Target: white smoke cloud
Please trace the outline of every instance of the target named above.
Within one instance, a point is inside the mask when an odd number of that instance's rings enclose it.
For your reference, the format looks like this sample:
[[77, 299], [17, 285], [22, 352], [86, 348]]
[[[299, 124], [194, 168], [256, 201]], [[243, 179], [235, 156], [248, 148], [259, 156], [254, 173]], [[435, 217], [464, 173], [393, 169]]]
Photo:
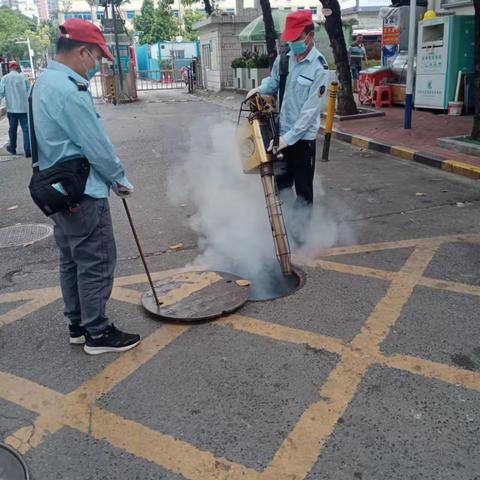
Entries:
[[[241, 166], [241, 160], [236, 145], [234, 123], [224, 123], [215, 125], [208, 130], [203, 125], [196, 125], [186, 137], [190, 139], [190, 151], [184, 162], [173, 167], [168, 183], [169, 197], [174, 205], [179, 205], [190, 201], [198, 210], [189, 220], [190, 227], [198, 234], [201, 253], [193, 262], [193, 266], [207, 266], [212, 269], [230, 272], [251, 280], [256, 294], [268, 296], [273, 294], [283, 280], [277, 262], [259, 173], [244, 175]], [[310, 226], [304, 236], [306, 240], [300, 251], [303, 260], [313, 257], [336, 242], [341, 232], [345, 237], [345, 229], [328, 216], [321, 206], [323, 192], [317, 178], [315, 192], [317, 200], [313, 210]], [[302, 211], [292, 214], [286, 210], [287, 231], [299, 231], [304, 215]]]

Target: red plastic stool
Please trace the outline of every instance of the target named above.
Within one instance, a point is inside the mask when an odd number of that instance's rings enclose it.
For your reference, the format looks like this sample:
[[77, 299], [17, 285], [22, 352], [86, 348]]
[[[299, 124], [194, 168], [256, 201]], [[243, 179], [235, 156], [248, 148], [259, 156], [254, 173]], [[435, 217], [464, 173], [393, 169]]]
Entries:
[[391, 86], [380, 85], [382, 86], [375, 86], [372, 97], [372, 105], [378, 109], [384, 106], [392, 107], [392, 101]]

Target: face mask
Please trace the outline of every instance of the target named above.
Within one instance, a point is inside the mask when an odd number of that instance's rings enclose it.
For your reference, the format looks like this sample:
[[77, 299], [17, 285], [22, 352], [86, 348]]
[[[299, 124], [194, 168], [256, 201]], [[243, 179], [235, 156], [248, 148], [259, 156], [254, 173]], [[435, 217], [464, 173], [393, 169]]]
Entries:
[[100, 64], [99, 60], [95, 59], [88, 49], [86, 50], [90, 57], [95, 61], [95, 65], [93, 68], [89, 69], [87, 69], [85, 65], [84, 65], [86, 72], [86, 76], [88, 80], [91, 80], [96, 74], [100, 69]]
[[291, 50], [294, 55], [301, 55], [305, 53], [308, 47], [304, 40], [298, 40], [300, 41], [290, 42], [289, 41], [289, 45]]

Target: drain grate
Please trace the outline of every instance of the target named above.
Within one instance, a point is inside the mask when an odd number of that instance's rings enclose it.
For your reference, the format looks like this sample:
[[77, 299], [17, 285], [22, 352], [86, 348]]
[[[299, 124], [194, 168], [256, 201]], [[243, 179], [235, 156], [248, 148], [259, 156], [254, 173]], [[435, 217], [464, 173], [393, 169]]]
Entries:
[[53, 234], [52, 226], [44, 224], [28, 224], [24, 225], [20, 224], [3, 228], [0, 229], [0, 248], [19, 246], [39, 241]]

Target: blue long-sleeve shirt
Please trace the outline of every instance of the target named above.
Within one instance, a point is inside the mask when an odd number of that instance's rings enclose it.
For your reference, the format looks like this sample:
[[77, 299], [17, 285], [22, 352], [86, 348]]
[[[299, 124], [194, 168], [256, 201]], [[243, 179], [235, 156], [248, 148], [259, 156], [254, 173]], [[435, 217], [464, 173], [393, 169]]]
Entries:
[[126, 180], [122, 163], [116, 154], [112, 144], [100, 119], [94, 108], [93, 100], [89, 91], [80, 91], [75, 81], [88, 87], [89, 82], [64, 64], [50, 60], [46, 69], [38, 79], [33, 89], [32, 106], [35, 132], [38, 146], [39, 168], [43, 170], [72, 156], [85, 156], [90, 164], [90, 174], [86, 185], [85, 194], [95, 198], [108, 198], [110, 189], [116, 182], [125, 184]]
[[[329, 71], [324, 68], [325, 61], [320, 53], [316, 48], [312, 48], [306, 58], [298, 62], [293, 54], [289, 51], [289, 71], [286, 83], [284, 96], [279, 118], [280, 128], [280, 134], [288, 145], [293, 145], [299, 140], [316, 140], [320, 123], [320, 112], [325, 109], [325, 103], [328, 93]], [[278, 56], [272, 68], [271, 75], [264, 79], [260, 87], [260, 95], [269, 95], [278, 93], [280, 79], [279, 74], [279, 66], [280, 56]]]
[[28, 91], [30, 86], [28, 81], [22, 74], [15, 70], [13, 70], [0, 79], [0, 101], [4, 96], [6, 100], [6, 109], [8, 113], [27, 113], [28, 109]]

